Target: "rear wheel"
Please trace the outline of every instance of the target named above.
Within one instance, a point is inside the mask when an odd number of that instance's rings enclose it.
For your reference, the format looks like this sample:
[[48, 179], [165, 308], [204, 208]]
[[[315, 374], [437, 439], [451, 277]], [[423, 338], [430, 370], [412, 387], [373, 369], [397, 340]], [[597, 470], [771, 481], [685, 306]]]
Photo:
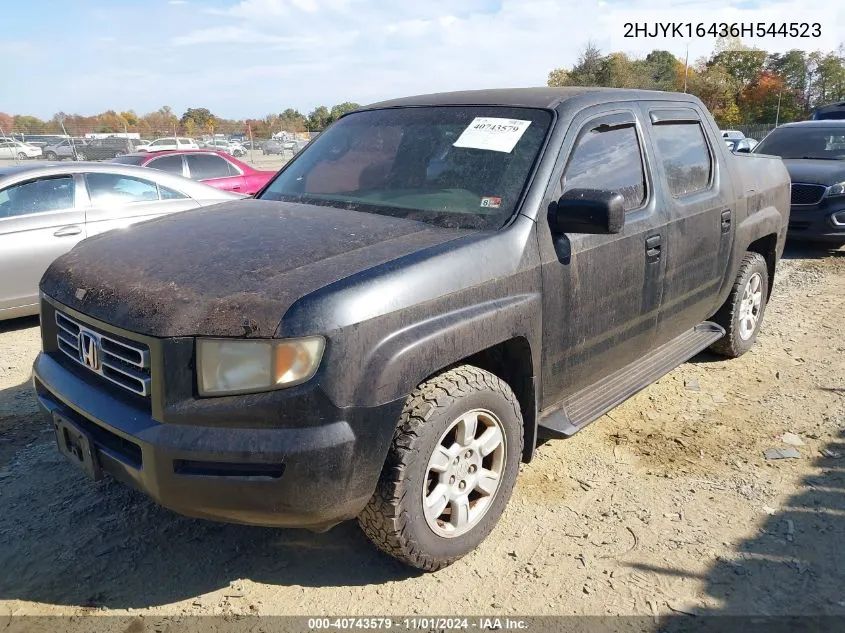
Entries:
[[520, 407], [510, 387], [496, 376], [473, 366], [463, 365], [441, 374], [423, 383], [411, 394], [404, 408], [375, 493], [359, 517], [359, 523], [367, 536], [383, 551], [411, 566], [430, 572], [445, 567], [476, 548], [494, 528], [511, 495], [522, 454], [523, 434]]
[[17, 155], [17, 159], [20, 160], [25, 160], [27, 159], [27, 155], [23, 152], [19, 152]]
[[768, 267], [764, 257], [757, 253], [746, 253], [727, 301], [712, 319], [726, 330], [726, 335], [710, 347], [713, 351], [730, 358], [735, 358], [742, 355], [751, 348], [756, 340], [763, 318], [768, 297], [769, 280]]

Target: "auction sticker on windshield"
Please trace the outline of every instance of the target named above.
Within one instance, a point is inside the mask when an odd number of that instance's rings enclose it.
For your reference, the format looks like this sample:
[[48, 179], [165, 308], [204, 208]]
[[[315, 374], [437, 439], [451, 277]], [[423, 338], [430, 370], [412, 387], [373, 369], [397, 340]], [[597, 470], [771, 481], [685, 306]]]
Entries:
[[531, 121], [518, 120], [490, 117], [476, 117], [462, 133], [453, 145], [457, 147], [487, 150], [510, 153], [531, 123]]

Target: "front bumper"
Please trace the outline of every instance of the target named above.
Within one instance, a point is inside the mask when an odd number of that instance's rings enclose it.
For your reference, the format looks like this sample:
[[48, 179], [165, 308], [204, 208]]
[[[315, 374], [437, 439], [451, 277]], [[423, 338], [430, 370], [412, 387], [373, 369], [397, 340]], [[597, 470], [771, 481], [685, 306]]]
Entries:
[[[337, 408], [324, 402], [315, 408], [312, 419], [300, 418], [296, 424], [277, 418], [251, 420], [248, 425], [234, 415], [232, 424], [222, 426], [218, 417], [208, 417], [216, 399], [202, 399], [193, 417], [189, 406], [181, 405], [180, 423], [159, 422], [153, 415], [153, 408], [138, 405], [132, 398], [123, 398], [107, 384], [45, 351], [37, 357], [33, 369], [33, 381], [39, 405], [53, 423], [59, 416], [87, 435], [98, 469], [143, 492], [162, 505], [184, 515], [245, 524], [323, 529], [359, 514], [374, 491], [403, 402], [399, 401], [374, 408]], [[303, 414], [302, 407], [289, 399], [302, 397], [281, 391], [270, 394], [278, 406]], [[225, 399], [224, 411], [238, 401], [248, 407], [254, 395]], [[262, 406], [253, 409], [259, 419], [267, 408], [267, 394], [261, 395]]]
[[790, 212], [788, 235], [789, 240], [821, 242], [839, 245], [845, 245], [845, 201], [841, 201], [831, 204], [829, 199], [825, 199], [819, 207], [793, 206]]

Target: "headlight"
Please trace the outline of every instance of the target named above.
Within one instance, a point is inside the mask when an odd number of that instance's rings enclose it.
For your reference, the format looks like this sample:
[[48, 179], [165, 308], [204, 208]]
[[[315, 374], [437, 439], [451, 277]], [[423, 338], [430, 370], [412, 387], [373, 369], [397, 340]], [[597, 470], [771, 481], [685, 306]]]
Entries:
[[843, 195], [845, 194], [845, 182], [841, 182], [833, 185], [828, 189], [828, 197]]
[[319, 365], [326, 341], [320, 335], [298, 339], [273, 340], [217, 339], [197, 339], [197, 383], [200, 396], [209, 396], [258, 392], [288, 387], [305, 382], [313, 376]]

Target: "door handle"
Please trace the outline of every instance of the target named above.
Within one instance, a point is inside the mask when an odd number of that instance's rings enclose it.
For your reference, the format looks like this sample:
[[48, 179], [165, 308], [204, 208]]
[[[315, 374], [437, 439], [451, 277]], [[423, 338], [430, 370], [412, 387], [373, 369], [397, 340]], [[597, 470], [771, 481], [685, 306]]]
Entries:
[[645, 244], [647, 259], [649, 263], [657, 262], [660, 258], [661, 250], [661, 236], [658, 234], [647, 237]]
[[61, 228], [54, 232], [54, 236], [59, 237], [71, 236], [80, 234], [82, 232], [82, 228], [77, 225], [69, 225]]
[[233, 191], [234, 190], [238, 190], [241, 189], [241, 186], [239, 185], [236, 185], [232, 186]]
[[721, 214], [721, 229], [722, 233], [729, 233], [731, 226], [731, 217], [732, 215], [731, 210], [724, 210]]

